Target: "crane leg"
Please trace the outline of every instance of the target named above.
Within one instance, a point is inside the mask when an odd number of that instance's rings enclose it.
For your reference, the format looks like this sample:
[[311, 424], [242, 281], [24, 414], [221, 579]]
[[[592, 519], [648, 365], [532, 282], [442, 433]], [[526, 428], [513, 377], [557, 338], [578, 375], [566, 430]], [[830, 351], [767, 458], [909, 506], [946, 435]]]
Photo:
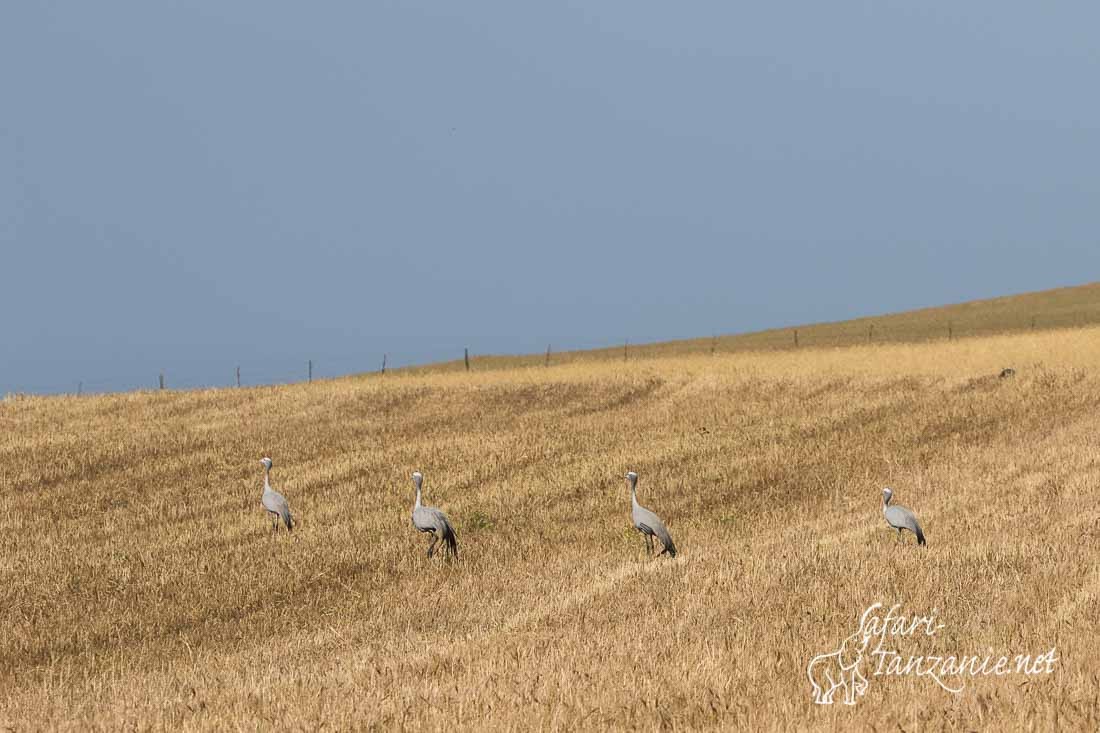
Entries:
[[653, 552], [653, 540], [651, 535], [647, 534], [646, 533], [645, 537], [647, 549], [647, 557], [651, 556]]
[[428, 547], [427, 553], [427, 557], [431, 558], [433, 555], [435, 547], [438, 541], [438, 540], [433, 533], [432, 539]]

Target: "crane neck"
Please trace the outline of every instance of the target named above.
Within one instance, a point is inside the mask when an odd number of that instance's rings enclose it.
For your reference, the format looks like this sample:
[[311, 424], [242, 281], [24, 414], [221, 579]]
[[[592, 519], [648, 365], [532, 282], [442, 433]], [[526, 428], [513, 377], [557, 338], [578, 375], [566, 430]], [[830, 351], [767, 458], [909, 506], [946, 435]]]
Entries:
[[264, 489], [270, 492], [271, 486], [269, 480], [269, 469], [265, 468], [264, 473]]
[[631, 488], [631, 493], [632, 505], [636, 507], [638, 506], [636, 495], [636, 484], [632, 483]]
[[415, 501], [414, 506], [414, 510], [421, 508], [421, 488], [419, 484], [416, 487]]

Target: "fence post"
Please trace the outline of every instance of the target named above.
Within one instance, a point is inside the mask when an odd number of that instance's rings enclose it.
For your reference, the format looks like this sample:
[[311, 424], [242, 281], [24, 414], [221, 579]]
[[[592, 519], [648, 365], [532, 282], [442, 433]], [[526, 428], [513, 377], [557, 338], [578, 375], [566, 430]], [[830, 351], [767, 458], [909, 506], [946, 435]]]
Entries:
[[869, 324], [868, 339], [868, 343], [871, 343], [873, 339], [873, 324], [871, 324], [870, 326]]
[[711, 351], [711, 356], [714, 356], [716, 354], [717, 340], [717, 336], [712, 334]]
[[628, 359], [628, 355], [629, 339], [627, 339], [624, 343], [624, 361], [625, 363]]
[[949, 341], [954, 339], [953, 338], [953, 325], [952, 321], [948, 321], [948, 331]]
[[388, 354], [384, 354], [381, 370], [381, 374], [383, 375], [385, 374], [387, 359]]
[[468, 373], [470, 370], [470, 365], [468, 347], [464, 347], [464, 357], [465, 369]]
[[794, 331], [794, 344], [795, 348], [798, 348], [799, 346], [798, 330], [796, 328]]
[[550, 364], [551, 345], [548, 344], [545, 357], [545, 365], [547, 368]]
[[308, 382], [311, 383], [312, 381], [312, 360], [308, 360]]
[[239, 389], [241, 385], [240, 378], [240, 368], [239, 364], [236, 368], [236, 385]]
[[82, 381], [79, 381], [78, 384], [77, 396], [81, 396], [82, 394]]
[[165, 382], [163, 370], [159, 375], [159, 389], [162, 390], [165, 388]]

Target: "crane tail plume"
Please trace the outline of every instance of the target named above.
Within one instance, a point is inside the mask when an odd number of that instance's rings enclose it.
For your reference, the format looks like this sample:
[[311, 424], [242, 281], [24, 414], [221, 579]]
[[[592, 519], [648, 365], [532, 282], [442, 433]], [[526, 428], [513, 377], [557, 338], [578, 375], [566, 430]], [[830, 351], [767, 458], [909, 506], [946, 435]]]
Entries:
[[657, 533], [657, 535], [663, 546], [663, 553], [667, 553], [672, 559], [677, 555], [677, 550], [671, 537], [667, 530], [664, 530]]
[[295, 524], [291, 514], [288, 511], [283, 518], [288, 531], [288, 532], [293, 530]]
[[920, 526], [918, 524], [916, 527], [916, 533], [918, 545], [926, 545], [926, 542], [924, 534]]
[[444, 539], [451, 555], [457, 558], [458, 553], [457, 546], [457, 541], [455, 533], [449, 522], [444, 525]]

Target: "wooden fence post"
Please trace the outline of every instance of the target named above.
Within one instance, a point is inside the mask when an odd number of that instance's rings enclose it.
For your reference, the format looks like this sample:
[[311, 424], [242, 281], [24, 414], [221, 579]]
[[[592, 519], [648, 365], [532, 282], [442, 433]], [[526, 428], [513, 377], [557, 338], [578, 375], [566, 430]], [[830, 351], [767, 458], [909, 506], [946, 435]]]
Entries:
[[308, 382], [311, 383], [312, 381], [312, 360], [308, 360]]
[[551, 346], [552, 345], [548, 344], [545, 357], [545, 365], [547, 368], [550, 364]]
[[626, 362], [628, 358], [628, 354], [629, 340], [627, 339], [624, 343], [624, 362]]
[[468, 347], [464, 347], [464, 357], [465, 369], [468, 373], [470, 370], [470, 363], [469, 356]]
[[384, 354], [381, 370], [381, 374], [384, 375], [386, 370], [387, 358], [388, 354]]
[[79, 381], [78, 384], [77, 396], [81, 396], [82, 394], [82, 381]]
[[236, 368], [236, 385], [239, 389], [241, 385], [240, 378], [240, 368], [239, 364]]

